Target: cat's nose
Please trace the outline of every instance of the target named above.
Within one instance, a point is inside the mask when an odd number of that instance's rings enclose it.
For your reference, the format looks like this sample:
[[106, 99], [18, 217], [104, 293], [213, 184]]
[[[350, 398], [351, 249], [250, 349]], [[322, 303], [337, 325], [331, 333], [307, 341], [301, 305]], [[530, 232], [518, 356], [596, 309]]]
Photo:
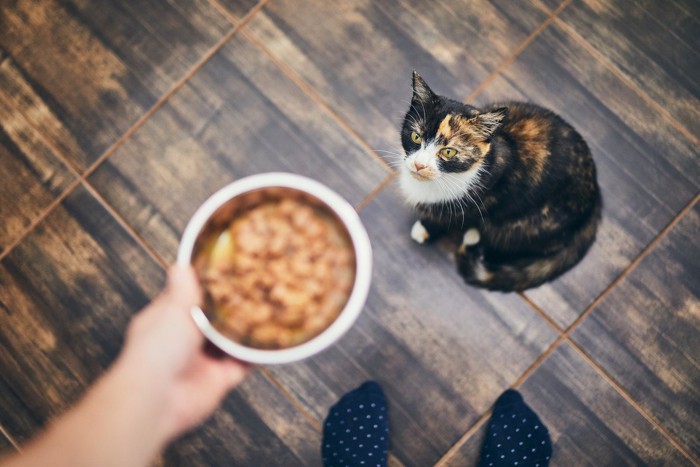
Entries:
[[414, 165], [416, 169], [416, 171], [419, 171], [427, 167], [427, 166], [419, 162], [415, 161], [414, 160]]

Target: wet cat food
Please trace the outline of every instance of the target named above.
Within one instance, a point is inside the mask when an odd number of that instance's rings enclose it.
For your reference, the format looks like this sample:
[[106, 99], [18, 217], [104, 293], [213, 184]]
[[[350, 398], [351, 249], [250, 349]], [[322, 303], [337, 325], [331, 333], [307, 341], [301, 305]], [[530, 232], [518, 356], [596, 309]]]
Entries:
[[215, 223], [206, 230], [195, 252], [194, 264], [203, 286], [205, 310], [214, 326], [223, 334], [242, 345], [263, 349], [283, 349], [303, 343], [318, 335], [331, 324], [343, 309], [351, 292], [355, 277], [355, 259], [350, 239], [344, 227], [328, 209], [305, 198], [291, 195], [277, 196], [272, 192], [249, 197], [245, 205], [233, 206], [226, 221]]

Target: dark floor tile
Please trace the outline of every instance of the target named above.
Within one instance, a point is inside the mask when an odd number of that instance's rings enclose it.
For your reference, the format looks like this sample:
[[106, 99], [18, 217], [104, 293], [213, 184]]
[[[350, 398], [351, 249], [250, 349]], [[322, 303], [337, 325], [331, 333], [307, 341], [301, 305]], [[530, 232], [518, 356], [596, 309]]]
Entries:
[[697, 79], [700, 69], [700, 3], [692, 0], [678, 0], [663, 2], [652, 0], [615, 0], [604, 2], [593, 0], [574, 1], [559, 17], [571, 27], [626, 76], [657, 102], [696, 137], [700, 132], [700, 84]]
[[0, 380], [0, 422], [18, 441], [23, 442], [49, 418], [65, 409], [113, 360], [121, 346], [123, 333], [130, 316], [160, 290], [164, 272], [128, 236], [85, 190], [79, 187], [0, 263], [0, 303], [3, 315], [3, 325], [0, 331], [0, 366], [3, 376]]
[[4, 251], [8, 246], [18, 239], [36, 217], [46, 209], [56, 197], [62, 193], [75, 178], [68, 168], [55, 157], [36, 132], [19, 113], [9, 106], [7, 102], [0, 95], [0, 219], [0, 252]]
[[617, 381], [667, 430], [698, 459], [700, 455], [700, 428], [696, 420], [700, 414], [700, 349], [698, 338], [700, 334], [700, 249], [697, 238], [700, 227], [700, 203], [690, 210], [658, 245], [602, 302], [573, 334], [572, 338]]
[[316, 357], [298, 364], [271, 368], [272, 372], [319, 421], [323, 419], [328, 409], [342, 394], [371, 378], [383, 385], [389, 401], [392, 453], [406, 465], [430, 465], [438, 460], [491, 403], [502, 390], [512, 384], [556, 337], [552, 329], [517, 296], [489, 293], [466, 286], [456, 272], [455, 265], [436, 249], [415, 244], [408, 236], [413, 216], [390, 187], [360, 213], [368, 229], [374, 250], [373, 286], [365, 309], [354, 328], [337, 345]]
[[207, 0], [188, 2], [170, 2], [163, 0], [143, 2], [137, 0], [100, 2], [35, 2], [21, 0], [3, 3], [0, 9], [0, 59], [4, 62], [0, 68], [0, 93], [30, 117], [32, 123], [80, 168], [85, 168], [113, 143], [187, 72], [232, 26]]
[[[611, 386], [568, 344], [562, 344], [519, 389], [528, 405], [535, 411], [549, 430], [553, 445], [552, 466], [621, 466], [658, 465], [689, 466], [693, 463], [681, 453]], [[476, 464], [487, 425], [485, 425], [467, 441], [447, 464], [452, 466]]]
[[[516, 9], [509, 1], [454, 1], [425, 2], [418, 0], [319, 2], [311, 0], [276, 0], [271, 2], [247, 25], [273, 54], [307, 82], [374, 148], [386, 151], [398, 151], [400, 146], [399, 128], [411, 98], [411, 71], [417, 71], [432, 85], [462, 100], [547, 17], [544, 11], [527, 2], [520, 2]], [[396, 158], [384, 153], [390, 162]]]
[[[148, 302], [161, 288], [164, 278], [162, 270], [83, 188], [72, 194], [0, 264], [0, 308], [4, 323], [0, 330], [0, 424], [19, 442], [25, 442], [50, 419], [76, 400], [116, 357], [130, 316]], [[308, 465], [318, 461], [318, 434], [283, 394], [264, 377], [257, 374], [229, 396], [211, 423], [171, 445], [166, 458], [167, 465], [259, 465], [260, 459], [281, 459], [284, 465]]]
[[246, 14], [250, 12], [259, 2], [259, 0], [212, 0], [218, 2], [222, 6], [230, 13], [239, 19], [243, 18]]
[[236, 36], [119, 150], [89, 180], [144, 238], [167, 260], [174, 260], [180, 235], [189, 219], [199, 205], [217, 189], [243, 176], [261, 172], [278, 171], [299, 173], [323, 181], [356, 206], [390, 173], [385, 165], [360, 146], [255, 47], [243, 39]]
[[579, 315], [631, 262], [694, 196], [700, 189], [700, 167], [697, 163], [698, 149], [634, 92], [559, 28], [549, 27], [477, 99], [481, 103], [509, 98], [526, 99], [550, 108], [564, 117], [584, 136], [592, 151], [598, 170], [598, 180], [603, 192], [604, 212], [596, 243], [581, 264], [554, 282], [528, 292], [528, 296], [547, 312], [562, 328], [570, 325]]

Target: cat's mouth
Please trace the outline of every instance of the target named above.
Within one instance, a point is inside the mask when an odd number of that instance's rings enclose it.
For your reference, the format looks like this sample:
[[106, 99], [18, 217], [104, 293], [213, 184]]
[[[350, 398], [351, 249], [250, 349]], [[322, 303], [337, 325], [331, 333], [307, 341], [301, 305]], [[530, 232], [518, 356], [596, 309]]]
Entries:
[[418, 172], [409, 170], [410, 175], [415, 179], [419, 181], [428, 181], [433, 179], [435, 177], [430, 173], [425, 173], [425, 172], [422, 174]]

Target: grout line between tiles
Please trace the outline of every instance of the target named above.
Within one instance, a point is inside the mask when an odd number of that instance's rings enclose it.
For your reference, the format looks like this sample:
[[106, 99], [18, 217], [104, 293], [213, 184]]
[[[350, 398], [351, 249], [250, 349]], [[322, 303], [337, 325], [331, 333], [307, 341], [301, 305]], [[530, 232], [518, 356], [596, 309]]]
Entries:
[[[627, 276], [656, 246], [665, 236], [697, 203], [700, 199], [700, 192], [671, 220], [635, 259], [584, 311], [573, 323], [562, 332], [556, 323], [550, 323], [561, 333], [555, 340], [521, 375], [510, 387], [516, 388], [523, 384], [529, 377], [554, 351], [564, 341], [575, 344], [569, 336], [584, 319], [602, 302], [609, 292]], [[442, 457], [435, 465], [444, 465], [478, 429], [488, 415], [489, 410], [479, 418]], [[667, 434], [665, 430], [648, 415], [644, 411], [640, 411], [638, 404], [634, 403], [633, 406], [657, 429], [675, 446], [680, 444]], [[612, 385], [626, 400], [633, 400], [617, 384]], [[524, 299], [539, 314], [539, 308], [530, 299]], [[600, 373], [604, 371], [588, 357], [587, 358]], [[682, 453], [692, 459], [685, 449], [680, 449]], [[542, 312], [543, 319], [547, 315]], [[582, 350], [577, 348], [578, 352]]]
[[358, 213], [363, 209], [387, 186], [394, 180], [396, 174], [389, 174], [386, 178], [375, 187], [355, 208]]
[[[4, 427], [0, 424], [0, 434], [2, 434], [11, 444], [17, 452], [22, 452], [22, 450], [12, 436], [6, 431]], [[3, 453], [6, 454], [10, 454], [8, 453]]]
[[523, 292], [518, 292], [518, 294], [522, 300], [523, 300], [560, 335], [564, 333], [564, 329], [559, 326], [545, 311], [536, 304]]
[[320, 107], [342, 128], [346, 131], [390, 173], [395, 173], [394, 169], [371, 147], [367, 141], [363, 138], [339, 115], [328, 105], [325, 102], [321, 96], [315, 92], [311, 86], [307, 83], [293, 70], [287, 65], [280, 60], [250, 31], [244, 28], [240, 34], [256, 46], [293, 82], [310, 98]]
[[0, 262], [11, 253], [13, 249], [51, 213], [75, 188], [80, 185], [81, 181], [78, 177], [70, 183], [66, 189], [49, 204], [43, 212], [33, 219], [30, 223], [15, 240], [12, 241], [0, 254]]
[[666, 121], [695, 145], [700, 145], [700, 141], [684, 126], [672, 116], [673, 115], [629, 78], [606, 57], [577, 32], [574, 28], [570, 26], [564, 21], [558, 18], [554, 18], [555, 24], [591, 54], [595, 59], [601, 63], [614, 75], [643, 100], [657, 111]]
[[154, 260], [167, 270], [170, 266], [168, 262], [158, 254], [156, 250], [118, 213], [102, 196], [95, 187], [86, 180], [83, 180], [82, 183], [84, 187], [109, 213], [121, 226], [147, 253]]
[[577, 343], [567, 336], [566, 340], [569, 345], [586, 360], [588, 364], [594, 368], [607, 383], [611, 386], [639, 413], [641, 414], [654, 429], [659, 432], [680, 452], [693, 462], [694, 465], [700, 465], [700, 459], [694, 458], [692, 454], [674, 438], [674, 436], [666, 430], [657, 419], [643, 407], [610, 375], [606, 372], [604, 368], [600, 365], [580, 347]]
[[574, 0], [565, 0], [552, 12], [549, 15], [539, 26], [512, 51], [510, 55], [503, 59], [499, 64], [467, 97], [463, 102], [469, 103], [481, 93], [490, 83], [522, 53], [524, 49], [532, 43], [555, 19], [557, 15]]
[[267, 368], [263, 367], [259, 367], [260, 372], [277, 387], [279, 391], [283, 394], [302, 415], [318, 432], [322, 432], [322, 426], [301, 404], [288, 389], [271, 374]]

